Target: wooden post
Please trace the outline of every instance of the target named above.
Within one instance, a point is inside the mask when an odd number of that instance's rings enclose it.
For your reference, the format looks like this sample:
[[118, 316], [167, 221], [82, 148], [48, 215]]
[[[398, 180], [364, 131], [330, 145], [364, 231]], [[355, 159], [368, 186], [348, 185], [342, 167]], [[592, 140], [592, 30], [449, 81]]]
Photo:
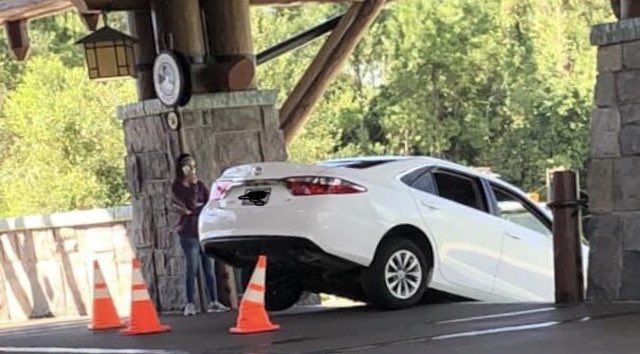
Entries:
[[[357, 6], [354, 11], [357, 13], [341, 38], [331, 38], [339, 36], [332, 35], [327, 41], [337, 41], [333, 50], [327, 50], [327, 59], [316, 58], [307, 71], [317, 73], [312, 83], [308, 85], [308, 89], [301, 94], [295, 90], [285, 104], [281, 113], [281, 123], [286, 143], [289, 144], [307, 120], [328, 86], [336, 76], [362, 37], [364, 33], [385, 5], [386, 0], [368, 0], [360, 4], [354, 4], [348, 13], [343, 17], [343, 21], [350, 21], [352, 9]], [[291, 98], [300, 95], [300, 99], [296, 100]], [[341, 23], [334, 31], [341, 29]]]
[[294, 110], [299, 104], [303, 96], [316, 79], [321, 71], [326, 65], [329, 58], [353, 22], [360, 10], [361, 4], [353, 4], [343, 16], [335, 29], [331, 33], [310, 65], [298, 82], [293, 90], [287, 98], [280, 110], [280, 114], [281, 126], [284, 126], [285, 122], [289, 120]]
[[174, 50], [185, 56], [190, 67], [192, 93], [201, 93], [206, 91], [203, 78], [203, 72], [205, 68], [205, 49], [204, 32], [202, 27], [201, 12], [200, 5], [198, 0], [153, 0], [151, 4], [153, 13], [154, 25], [159, 49], [167, 49]]
[[15, 57], [19, 62], [25, 60], [29, 53], [30, 49], [30, 44], [28, 32], [28, 23], [26, 19], [11, 21], [6, 22], [5, 24], [9, 45]]
[[134, 47], [135, 53], [137, 78], [136, 82], [137, 86], [138, 98], [141, 101], [156, 98], [156, 94], [154, 89], [152, 71], [154, 61], [156, 53], [151, 16], [150, 11], [133, 11], [128, 13], [128, 20], [132, 35], [137, 38], [137, 42]]
[[619, 0], [620, 2], [621, 19], [626, 19], [630, 18], [630, 14], [631, 0]]
[[[214, 65], [209, 74], [210, 88], [214, 91], [252, 89], [256, 88], [255, 75], [255, 56], [253, 52], [253, 46], [250, 22], [250, 0], [204, 0], [203, 3], [207, 37], [208, 51], [210, 58], [219, 65]], [[231, 82], [235, 83], [236, 87], [230, 87], [225, 84]]]
[[196, 0], [185, 0], [177, 1], [165, 0], [164, 5], [168, 28], [165, 29], [169, 34], [169, 41], [173, 42], [168, 44], [175, 50], [197, 61], [202, 60], [205, 54], [204, 34], [203, 34], [199, 2]]
[[93, 12], [89, 13], [81, 13], [81, 17], [83, 21], [87, 27], [90, 31], [96, 31], [99, 20], [101, 16], [102, 15], [98, 12]]
[[550, 206], [553, 212], [554, 265], [555, 281], [555, 291], [556, 303], [574, 303], [584, 301], [584, 287], [582, 261], [581, 238], [581, 209], [578, 203], [578, 181], [576, 173], [571, 171], [553, 172], [552, 188], [553, 192], [553, 200]]

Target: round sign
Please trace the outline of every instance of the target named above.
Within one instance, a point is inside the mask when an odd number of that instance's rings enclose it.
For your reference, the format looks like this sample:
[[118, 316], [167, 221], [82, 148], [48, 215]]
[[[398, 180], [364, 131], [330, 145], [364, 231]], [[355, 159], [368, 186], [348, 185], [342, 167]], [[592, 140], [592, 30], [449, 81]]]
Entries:
[[187, 102], [189, 97], [188, 88], [188, 79], [183, 61], [177, 53], [166, 51], [160, 53], [155, 60], [153, 68], [153, 77], [154, 87], [158, 98], [164, 105], [169, 106], [183, 105]]
[[175, 112], [171, 112], [166, 116], [166, 120], [168, 125], [171, 130], [177, 130], [179, 126], [179, 122], [177, 114]]

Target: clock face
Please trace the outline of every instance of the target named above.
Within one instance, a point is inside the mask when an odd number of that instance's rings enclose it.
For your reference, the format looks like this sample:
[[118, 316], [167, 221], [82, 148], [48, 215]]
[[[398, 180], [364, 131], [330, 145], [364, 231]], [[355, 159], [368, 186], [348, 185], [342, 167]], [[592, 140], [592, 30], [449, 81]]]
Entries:
[[157, 95], [161, 102], [168, 106], [175, 106], [183, 100], [185, 93], [186, 84], [184, 71], [176, 55], [170, 52], [164, 52], [159, 54], [154, 63], [153, 70], [153, 75], [154, 87]]

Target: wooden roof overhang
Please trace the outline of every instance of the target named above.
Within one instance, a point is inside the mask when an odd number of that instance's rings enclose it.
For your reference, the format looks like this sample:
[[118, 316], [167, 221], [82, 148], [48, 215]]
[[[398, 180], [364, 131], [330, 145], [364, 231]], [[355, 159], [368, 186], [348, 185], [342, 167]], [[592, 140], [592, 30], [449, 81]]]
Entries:
[[[0, 3], [0, 25], [6, 22], [35, 19], [53, 15], [58, 13], [75, 9], [82, 13], [91, 13], [100, 12], [105, 10], [114, 11], [124, 11], [143, 10], [149, 8], [149, 0], [2, 0]], [[362, 1], [360, 0], [251, 0], [251, 5], [291, 6], [309, 3], [348, 3]]]
[[[258, 63], [272, 58], [309, 41], [329, 31], [331, 32], [317, 54], [280, 109], [280, 125], [287, 144], [296, 136], [308, 118], [328, 86], [334, 79], [366, 31], [385, 5], [393, 0], [250, 0], [251, 5], [291, 6], [314, 3], [350, 3], [349, 9], [342, 15], [299, 34], [257, 55]], [[95, 29], [100, 12], [105, 11], [143, 11], [149, 8], [149, 0], [0, 0], [0, 24], [4, 23], [12, 50], [19, 60], [23, 60], [28, 52], [28, 43], [27, 24], [29, 20], [54, 15], [63, 11], [77, 10], [82, 16], [89, 27]]]

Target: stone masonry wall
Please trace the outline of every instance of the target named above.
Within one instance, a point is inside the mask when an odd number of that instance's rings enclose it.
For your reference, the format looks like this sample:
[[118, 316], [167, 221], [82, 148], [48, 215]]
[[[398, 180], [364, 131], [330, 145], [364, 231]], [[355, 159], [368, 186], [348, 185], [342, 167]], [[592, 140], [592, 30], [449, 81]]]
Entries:
[[[174, 109], [165, 107], [157, 100], [146, 101], [118, 108], [118, 114], [123, 120], [127, 152], [126, 169], [129, 187], [132, 196], [133, 218], [129, 231], [142, 264], [145, 277], [152, 297], [163, 311], [180, 310], [186, 301], [184, 282], [185, 265], [178, 238], [172, 230], [178, 218], [170, 202], [170, 188], [173, 178], [174, 158], [183, 152], [192, 154], [197, 161], [199, 177], [208, 185], [220, 175], [224, 169], [238, 164], [262, 161], [282, 161], [286, 159], [286, 152], [275, 106], [275, 91], [245, 91], [241, 92], [206, 94], [194, 96], [187, 106]], [[176, 131], [169, 126], [167, 118], [172, 112], [178, 115], [179, 127]]]
[[640, 300], [640, 19], [630, 19], [614, 23], [595, 26], [592, 31], [591, 39], [593, 44], [598, 46], [598, 74], [595, 96], [596, 107], [592, 115], [590, 160], [587, 175], [587, 190], [590, 196], [590, 211], [592, 215], [587, 221], [585, 229], [590, 242], [588, 297], [591, 301]]
[[93, 260], [98, 260], [118, 312], [123, 317], [129, 314], [131, 294], [131, 263], [133, 251], [125, 230], [132, 216], [129, 206], [112, 209], [100, 209], [0, 220], [0, 322], [13, 321], [23, 321], [31, 318], [52, 317], [76, 317], [90, 315], [92, 308]]

